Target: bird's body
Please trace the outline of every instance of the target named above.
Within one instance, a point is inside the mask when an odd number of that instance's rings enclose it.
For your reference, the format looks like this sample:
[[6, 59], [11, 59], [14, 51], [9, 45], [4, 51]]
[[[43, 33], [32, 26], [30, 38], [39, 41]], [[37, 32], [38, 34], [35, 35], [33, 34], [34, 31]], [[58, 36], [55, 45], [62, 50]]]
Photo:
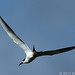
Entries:
[[29, 63], [35, 59], [36, 57], [44, 55], [51, 55], [58, 54], [69, 51], [73, 49], [75, 49], [75, 46], [64, 48], [59, 49], [55, 50], [45, 51], [37, 52], [34, 47], [33, 45], [33, 50], [32, 50], [19, 38], [15, 33], [8, 25], [2, 18], [0, 15], [0, 22], [2, 26], [9, 36], [14, 42], [15, 43], [21, 47], [24, 51], [26, 54], [26, 58], [24, 59], [23, 60], [19, 65], [26, 63]]

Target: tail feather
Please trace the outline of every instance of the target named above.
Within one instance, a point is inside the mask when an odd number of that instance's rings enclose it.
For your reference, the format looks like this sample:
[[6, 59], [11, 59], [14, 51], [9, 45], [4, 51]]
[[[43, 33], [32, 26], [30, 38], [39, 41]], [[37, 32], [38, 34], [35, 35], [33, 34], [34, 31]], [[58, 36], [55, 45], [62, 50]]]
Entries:
[[35, 47], [33, 44], [33, 51], [35, 51], [36, 53]]

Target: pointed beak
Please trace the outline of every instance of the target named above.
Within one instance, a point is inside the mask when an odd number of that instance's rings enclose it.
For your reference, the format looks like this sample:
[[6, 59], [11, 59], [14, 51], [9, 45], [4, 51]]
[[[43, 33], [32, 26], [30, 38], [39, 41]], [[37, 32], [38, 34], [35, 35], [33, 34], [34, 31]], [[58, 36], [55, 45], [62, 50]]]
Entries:
[[23, 63], [22, 61], [19, 65], [19, 66], [23, 64]]

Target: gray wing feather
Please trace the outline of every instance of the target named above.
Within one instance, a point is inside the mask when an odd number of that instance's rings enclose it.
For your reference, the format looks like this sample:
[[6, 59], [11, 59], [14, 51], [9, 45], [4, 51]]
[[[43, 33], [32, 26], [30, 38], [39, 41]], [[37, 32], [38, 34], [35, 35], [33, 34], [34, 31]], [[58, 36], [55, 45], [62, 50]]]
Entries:
[[71, 46], [73, 47], [68, 47], [55, 50], [47, 51], [45, 51], [37, 52], [37, 56], [48, 55], [53, 55], [58, 54], [69, 51], [73, 49], [75, 49], [75, 46]]
[[2, 26], [9, 36], [13, 41], [23, 49], [26, 54], [29, 52], [31, 52], [30, 48], [18, 37], [15, 33], [8, 25], [2, 18], [0, 15], [0, 22]]

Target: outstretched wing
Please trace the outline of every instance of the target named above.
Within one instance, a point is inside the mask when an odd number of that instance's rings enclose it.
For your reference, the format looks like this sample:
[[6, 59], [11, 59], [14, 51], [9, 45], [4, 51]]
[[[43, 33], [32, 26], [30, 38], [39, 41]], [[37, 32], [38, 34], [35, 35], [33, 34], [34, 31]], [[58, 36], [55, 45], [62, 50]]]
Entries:
[[2, 18], [0, 15], [0, 22], [2, 26], [9, 36], [13, 41], [23, 49], [26, 54], [29, 54], [27, 53], [31, 51], [27, 45], [17, 36], [14, 32], [8, 25]]
[[75, 49], [75, 46], [70, 47], [64, 48], [63, 48], [55, 50], [47, 51], [45, 51], [37, 52], [37, 56], [48, 55], [53, 55], [58, 54], [69, 51], [73, 49]]

